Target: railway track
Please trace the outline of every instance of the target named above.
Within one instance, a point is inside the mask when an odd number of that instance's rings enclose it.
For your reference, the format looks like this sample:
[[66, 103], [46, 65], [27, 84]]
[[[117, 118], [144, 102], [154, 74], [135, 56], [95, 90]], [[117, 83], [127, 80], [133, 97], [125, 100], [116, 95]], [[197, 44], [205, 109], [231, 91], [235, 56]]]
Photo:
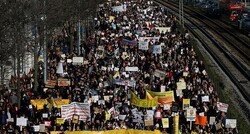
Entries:
[[[194, 11], [187, 9], [183, 10], [189, 15], [184, 17], [187, 22], [185, 25], [194, 36], [199, 40], [221, 68], [230, 79], [237, 87], [240, 93], [244, 98], [248, 105], [250, 104], [250, 93], [249, 89], [250, 85], [250, 77], [249, 64], [250, 60], [249, 57], [250, 51], [248, 43], [238, 39], [237, 35], [222, 27], [218, 25], [210, 19]], [[165, 1], [155, 0], [155, 2], [162, 5], [167, 7], [178, 14], [178, 5]], [[237, 46], [241, 44], [241, 47]]]

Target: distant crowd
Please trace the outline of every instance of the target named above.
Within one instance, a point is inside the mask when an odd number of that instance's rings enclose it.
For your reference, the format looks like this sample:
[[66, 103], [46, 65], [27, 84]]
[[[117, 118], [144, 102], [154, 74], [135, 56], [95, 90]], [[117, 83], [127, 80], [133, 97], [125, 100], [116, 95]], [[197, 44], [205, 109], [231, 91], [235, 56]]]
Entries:
[[[237, 128], [228, 127], [226, 123], [227, 117], [226, 111], [218, 109], [219, 98], [213, 84], [206, 73], [204, 64], [197, 56], [190, 41], [190, 36], [188, 31], [182, 32], [178, 27], [178, 22], [175, 16], [166, 9], [157, 5], [151, 1], [143, 0], [123, 0], [119, 2], [109, 2], [99, 5], [97, 17], [94, 20], [94, 31], [82, 42], [79, 56], [75, 48], [70, 55], [70, 46], [69, 27], [64, 27], [59, 35], [55, 35], [48, 44], [47, 65], [48, 80], [55, 81], [59, 79], [67, 79], [69, 84], [65, 86], [48, 86], [48, 82], [43, 81], [43, 62], [39, 62], [38, 79], [38, 90], [34, 91], [34, 69], [21, 77], [21, 88], [15, 90], [7, 89], [1, 90], [0, 99], [0, 122], [1, 132], [5, 133], [38, 133], [33, 127], [45, 123], [45, 121], [50, 121], [49, 125], [46, 125], [45, 132], [56, 131], [84, 131], [88, 130], [95, 131], [122, 129], [159, 130], [163, 133], [167, 133], [172, 134], [178, 128], [178, 133], [189, 134], [237, 134]], [[68, 118], [64, 120], [63, 124], [58, 124], [56, 120], [62, 117], [61, 108], [51, 105], [47, 102], [42, 108], [38, 108], [37, 105], [32, 105], [31, 100], [36, 100], [39, 99], [46, 99], [48, 100], [59, 99], [69, 100], [69, 104], [73, 102], [90, 104], [90, 115], [81, 120], [76, 124], [72, 123], [72, 119]], [[150, 101], [153, 98], [148, 91], [159, 92], [164, 92], [173, 91], [174, 102], [164, 104], [160, 104], [153, 107], [144, 107], [136, 106], [131, 103], [131, 93], [135, 93], [136, 97]], [[187, 110], [183, 109], [183, 99], [189, 99], [189, 104], [187, 108], [194, 108], [196, 111], [196, 118], [202, 116], [206, 118], [205, 125], [197, 124], [196, 121], [187, 121]], [[147, 111], [153, 111], [152, 120], [152, 124], [146, 124], [145, 119], [148, 115]], [[27, 126], [17, 125], [17, 118], [27, 118]], [[17, 79], [14, 75], [9, 82], [10, 87], [17, 87]], [[18, 99], [16, 90], [21, 90], [21, 107], [18, 108]], [[185, 88], [180, 91], [177, 82], [185, 82]], [[164, 126], [162, 118], [168, 118], [168, 127]], [[178, 115], [178, 127], [174, 124], [176, 115]], [[74, 44], [77, 44], [77, 34], [74, 35]], [[210, 117], [215, 117], [215, 121], [210, 124]], [[172, 106], [176, 105], [177, 111], [173, 112]], [[203, 100], [204, 95], [209, 97], [208, 101]], [[123, 119], [118, 115], [126, 115]], [[156, 73], [160, 69], [160, 76]], [[163, 106], [169, 106], [172, 108], [166, 108]], [[128, 71], [129, 66], [132, 70]]]

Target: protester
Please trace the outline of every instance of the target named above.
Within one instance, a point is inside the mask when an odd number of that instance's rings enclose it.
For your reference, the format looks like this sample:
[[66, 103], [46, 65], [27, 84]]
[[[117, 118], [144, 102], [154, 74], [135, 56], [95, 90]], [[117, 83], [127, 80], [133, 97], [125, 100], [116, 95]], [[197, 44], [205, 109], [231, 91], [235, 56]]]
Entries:
[[[16, 91], [5, 89], [1, 91], [1, 109], [0, 122], [2, 130], [12, 134], [13, 131], [35, 133], [34, 127], [49, 121], [45, 131], [81, 131], [86, 130], [96, 131], [120, 129], [160, 130], [164, 133], [173, 133], [175, 129], [174, 126], [175, 118], [178, 114], [179, 126], [179, 131], [183, 133], [218, 133], [224, 131], [228, 133], [236, 133], [236, 129], [226, 128], [226, 124], [227, 114], [218, 109], [217, 102], [220, 102], [215, 88], [213, 84], [206, 73], [204, 64], [197, 56], [189, 39], [188, 31], [181, 33], [177, 25], [176, 17], [168, 12], [165, 8], [157, 6], [151, 1], [142, 0], [134, 1], [123, 1], [119, 2], [109, 2], [99, 5], [98, 15], [94, 20], [94, 29], [91, 33], [81, 45], [81, 54], [77, 55], [75, 49], [73, 54], [69, 54], [70, 51], [67, 27], [63, 28], [62, 33], [51, 39], [48, 49], [47, 64], [48, 80], [55, 81], [62, 78], [69, 80], [70, 84], [67, 86], [49, 86], [43, 79], [43, 62], [39, 63], [38, 91], [34, 92], [34, 70], [31, 70], [28, 74], [24, 74], [21, 79], [21, 108], [17, 108], [17, 98]], [[61, 118], [62, 114], [61, 108], [55, 106], [48, 101], [41, 109], [36, 105], [31, 105], [31, 100], [36, 100], [38, 99], [45, 99], [49, 101], [55, 99], [69, 99], [69, 103], [73, 102], [90, 104], [90, 116], [85, 120], [81, 120], [76, 124], [72, 123], [72, 119], [66, 119], [62, 125], [57, 123], [57, 118]], [[160, 104], [155, 107], [143, 107], [135, 106], [131, 101], [131, 91], [140, 99], [152, 100], [155, 97], [150, 98], [149, 91], [158, 92], [169, 91], [173, 91], [174, 101], [178, 109], [176, 112]], [[189, 99], [190, 103], [188, 108], [196, 108], [197, 118], [206, 119], [205, 125], [200, 125], [194, 121], [190, 123], [187, 119], [186, 111], [182, 107], [184, 99]], [[145, 123], [148, 110], [153, 110], [153, 124], [149, 125]], [[17, 118], [23, 117], [28, 119], [26, 126], [16, 126]], [[10, 82], [10, 86], [17, 86], [17, 78], [13, 76]], [[73, 57], [83, 57], [83, 63], [75, 63]], [[168, 127], [165, 127], [162, 120], [168, 118]], [[127, 71], [126, 67], [135, 67], [133, 71]], [[209, 123], [210, 117], [215, 117], [215, 122]], [[205, 96], [209, 96], [208, 102], [201, 99]], [[180, 90], [180, 83], [185, 83], [184, 88]], [[119, 115], [126, 115], [122, 120]], [[93, 100], [95, 96], [99, 96], [97, 100]], [[170, 102], [170, 106], [174, 107], [174, 103]], [[159, 69], [160, 76], [156, 73]], [[111, 113], [107, 112], [114, 108]], [[100, 100], [105, 100], [99, 104]], [[14, 121], [10, 121], [11, 117]]]

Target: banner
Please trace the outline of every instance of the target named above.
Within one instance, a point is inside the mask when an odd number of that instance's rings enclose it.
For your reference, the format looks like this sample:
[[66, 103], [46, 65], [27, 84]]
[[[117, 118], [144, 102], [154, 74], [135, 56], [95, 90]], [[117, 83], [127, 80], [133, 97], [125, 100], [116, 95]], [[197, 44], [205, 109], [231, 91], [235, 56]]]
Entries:
[[158, 97], [154, 97], [154, 98], [150, 100], [144, 99], [140, 99], [131, 91], [130, 90], [131, 98], [131, 103], [133, 103], [133, 105], [140, 107], [148, 108], [157, 106], [158, 104]]
[[[158, 130], [151, 131], [141, 130], [131, 130], [133, 129], [126, 130], [123, 129], [119, 130], [115, 130], [99, 131], [79, 131], [63, 132], [66, 134], [160, 134], [162, 133]], [[60, 131], [51, 131], [51, 134], [60, 134]]]
[[49, 103], [47, 101], [47, 99], [37, 99], [35, 100], [31, 100], [30, 103], [36, 107], [37, 107], [38, 110], [43, 109], [45, 104]]
[[148, 42], [146, 41], [139, 41], [139, 46], [138, 46], [140, 50], [148, 50]]
[[62, 78], [58, 79], [58, 86], [70, 86], [70, 81], [67, 79], [60, 79]]
[[148, 41], [146, 42], [152, 41], [154, 43], [157, 41], [159, 41], [160, 37], [141, 37], [140, 36], [139, 41]]
[[202, 125], [202, 126], [206, 126], [207, 120], [207, 116], [202, 116], [196, 115], [196, 120], [195, 124]]
[[164, 128], [169, 128], [169, 118], [162, 118], [163, 129]]
[[79, 120], [85, 121], [89, 116], [90, 118], [90, 104], [88, 103], [83, 103], [73, 102], [67, 105], [62, 105], [61, 108], [61, 117], [65, 119], [72, 119], [72, 118], [74, 114], [79, 115]]
[[137, 45], [137, 41], [130, 40], [126, 39], [124, 39], [123, 38], [122, 43], [127, 44], [134, 46]]
[[155, 45], [154, 44], [152, 53], [157, 54], [161, 54], [162, 52], [162, 50], [161, 45]]
[[183, 99], [183, 110], [187, 110], [185, 109], [189, 108], [190, 104], [190, 99]]
[[162, 107], [164, 104], [171, 104], [174, 100], [174, 92], [173, 91], [161, 92], [155, 92], [148, 90], [145, 91], [148, 92], [152, 97], [156, 97], [157, 95], [158, 99], [158, 102], [161, 103]]
[[229, 105], [225, 103], [217, 102], [217, 106], [219, 111], [226, 112], [227, 112], [228, 108]]

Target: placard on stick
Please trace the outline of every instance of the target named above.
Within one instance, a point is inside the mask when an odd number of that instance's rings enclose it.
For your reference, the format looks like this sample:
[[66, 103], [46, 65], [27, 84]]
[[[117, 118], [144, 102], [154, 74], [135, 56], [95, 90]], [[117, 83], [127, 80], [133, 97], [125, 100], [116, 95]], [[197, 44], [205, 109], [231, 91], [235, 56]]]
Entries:
[[78, 124], [79, 120], [79, 115], [75, 114], [72, 116], [72, 123], [74, 124]]

